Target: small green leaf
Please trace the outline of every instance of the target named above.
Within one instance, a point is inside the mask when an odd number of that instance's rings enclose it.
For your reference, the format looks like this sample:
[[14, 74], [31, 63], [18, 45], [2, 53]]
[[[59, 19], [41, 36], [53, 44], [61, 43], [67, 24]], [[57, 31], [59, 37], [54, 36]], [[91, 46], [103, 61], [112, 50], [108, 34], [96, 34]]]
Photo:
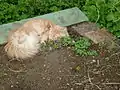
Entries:
[[108, 14], [106, 18], [108, 22], [109, 21], [113, 21], [115, 18], [113, 13], [112, 12]]

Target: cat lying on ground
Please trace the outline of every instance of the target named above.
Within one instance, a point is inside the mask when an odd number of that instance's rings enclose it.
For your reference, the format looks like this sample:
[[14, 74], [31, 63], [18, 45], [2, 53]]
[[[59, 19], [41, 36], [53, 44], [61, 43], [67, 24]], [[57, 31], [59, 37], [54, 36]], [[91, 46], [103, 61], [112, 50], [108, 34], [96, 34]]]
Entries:
[[12, 30], [10, 31], [7, 39], [7, 43], [4, 48], [6, 53], [7, 53], [8, 57], [12, 58], [23, 59], [30, 58], [37, 54], [39, 52], [40, 44], [43, 43], [48, 40], [55, 40], [61, 37], [68, 36], [67, 29], [66, 27], [63, 27], [55, 24], [48, 20], [44, 19], [34, 19], [27, 21], [27, 22], [18, 28], [14, 30]]

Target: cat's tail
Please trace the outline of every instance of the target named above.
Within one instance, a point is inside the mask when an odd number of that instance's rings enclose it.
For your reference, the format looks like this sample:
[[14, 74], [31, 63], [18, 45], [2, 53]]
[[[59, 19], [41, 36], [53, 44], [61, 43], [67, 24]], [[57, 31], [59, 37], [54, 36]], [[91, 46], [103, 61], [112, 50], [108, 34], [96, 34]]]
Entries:
[[[4, 48], [6, 53], [7, 53], [8, 57], [13, 58], [21, 59], [25, 59], [30, 58], [37, 54], [39, 51], [40, 44], [39, 43], [39, 38], [37, 37], [38, 36], [32, 33], [28, 34], [30, 35], [26, 35], [24, 39], [22, 39], [23, 41], [22, 40], [20, 44], [19, 41], [17, 37], [12, 39], [13, 40], [9, 40], [5, 46]], [[19, 39], [22, 38], [23, 38], [24, 37], [19, 37]]]

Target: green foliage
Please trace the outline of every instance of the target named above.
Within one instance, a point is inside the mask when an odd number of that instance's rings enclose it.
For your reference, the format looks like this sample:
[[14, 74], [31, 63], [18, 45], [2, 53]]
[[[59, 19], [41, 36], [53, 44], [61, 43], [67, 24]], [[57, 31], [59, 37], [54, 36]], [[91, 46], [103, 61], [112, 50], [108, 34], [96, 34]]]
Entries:
[[111, 32], [118, 37], [120, 37], [120, 24], [119, 26], [120, 22], [120, 0], [86, 0], [86, 2], [84, 6], [84, 11], [89, 18], [91, 22], [92, 21], [98, 23], [100, 27], [105, 27]]
[[24, 19], [33, 17], [39, 15], [41, 15], [57, 11], [69, 8], [76, 7], [74, 6], [81, 8], [83, 4], [84, 5], [85, 4], [85, 0], [79, 0], [81, 1], [77, 0], [0, 0], [0, 24], [8, 23], [11, 22]]
[[89, 49], [91, 45], [91, 43], [89, 39], [83, 37], [79, 38], [76, 40], [70, 37], [64, 37], [56, 41], [50, 41], [52, 40], [45, 42], [47, 43], [43, 43], [41, 46], [41, 49], [44, 50], [52, 50], [57, 49], [63, 47], [71, 47], [73, 51], [77, 54], [81, 56], [90, 56], [88, 55], [92, 56], [90, 55], [94, 56], [92, 55], [98, 55], [98, 53], [94, 50], [89, 50]]
[[120, 38], [120, 4], [120, 0], [0, 0], [0, 24], [2, 24], [12, 22], [19, 20], [20, 20], [33, 17], [38, 15], [42, 15], [44, 14], [53, 12], [69, 8], [75, 7], [79, 7], [88, 17], [90, 21], [95, 22], [101, 27], [105, 27], [111, 32], [119, 38]]
[[82, 37], [78, 38], [80, 39], [75, 40], [69, 37], [63, 37], [65, 38], [61, 38], [62, 44], [64, 46], [72, 46], [72, 47], [76, 54], [83, 56], [96, 55], [98, 55], [96, 51], [94, 50], [89, 50], [89, 48], [91, 45], [91, 43], [89, 39]]
[[74, 45], [74, 40], [70, 37], [64, 37], [60, 39], [62, 44], [62, 46], [70, 46]]

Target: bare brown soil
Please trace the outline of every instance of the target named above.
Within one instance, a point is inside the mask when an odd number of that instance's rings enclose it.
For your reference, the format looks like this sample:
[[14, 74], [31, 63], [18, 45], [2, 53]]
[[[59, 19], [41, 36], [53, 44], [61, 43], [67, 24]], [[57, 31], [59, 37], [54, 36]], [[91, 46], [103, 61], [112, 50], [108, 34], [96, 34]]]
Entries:
[[99, 46], [94, 44], [91, 48], [95, 49], [99, 52], [99, 56], [93, 56], [83, 57], [75, 55], [75, 53], [68, 47], [55, 50], [46, 52], [41, 52], [33, 58], [28, 60], [21, 61], [13, 60], [8, 59], [8, 58], [3, 49], [3, 46], [0, 47], [0, 90], [120, 90], [120, 50], [119, 46], [111, 50], [106, 49], [106, 47]]

